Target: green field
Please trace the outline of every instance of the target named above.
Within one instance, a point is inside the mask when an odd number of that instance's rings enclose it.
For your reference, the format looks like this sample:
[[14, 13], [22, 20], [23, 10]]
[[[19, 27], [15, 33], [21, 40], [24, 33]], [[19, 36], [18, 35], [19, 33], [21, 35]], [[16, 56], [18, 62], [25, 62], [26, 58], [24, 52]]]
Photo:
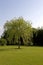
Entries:
[[28, 47], [22, 46], [21, 49], [17, 49], [17, 46], [0, 46], [0, 65], [43, 65], [43, 47]]

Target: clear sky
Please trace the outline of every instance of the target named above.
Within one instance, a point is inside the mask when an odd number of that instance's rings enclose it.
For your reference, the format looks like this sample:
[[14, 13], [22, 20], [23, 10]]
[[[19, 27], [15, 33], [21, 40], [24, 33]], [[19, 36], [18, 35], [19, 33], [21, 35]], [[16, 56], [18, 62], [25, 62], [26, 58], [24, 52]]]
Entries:
[[38, 27], [41, 26], [39, 27], [43, 26], [43, 0], [0, 0], [0, 36], [2, 34], [3, 30], [3, 26], [6, 21], [6, 20], [10, 20], [15, 17], [20, 17], [21, 16], [28, 20], [31, 20], [33, 28], [34, 27]]

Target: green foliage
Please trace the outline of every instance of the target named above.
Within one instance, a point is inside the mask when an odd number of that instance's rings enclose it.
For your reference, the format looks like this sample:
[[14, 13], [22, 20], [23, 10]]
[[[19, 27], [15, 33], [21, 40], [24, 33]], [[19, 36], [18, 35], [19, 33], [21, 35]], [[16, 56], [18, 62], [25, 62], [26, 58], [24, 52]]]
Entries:
[[7, 43], [8, 42], [4, 39], [0, 39], [0, 45], [6, 45]]
[[18, 19], [13, 19], [9, 21], [6, 22], [4, 26], [4, 30], [7, 31], [7, 35], [8, 35], [7, 39], [11, 45], [11, 42], [15, 43], [13, 44], [18, 43], [20, 46], [21, 42], [21, 39], [19, 38], [22, 38], [24, 44], [27, 44], [29, 40], [30, 42], [32, 35], [32, 30], [31, 25], [29, 21], [25, 21], [23, 18], [19, 17]]

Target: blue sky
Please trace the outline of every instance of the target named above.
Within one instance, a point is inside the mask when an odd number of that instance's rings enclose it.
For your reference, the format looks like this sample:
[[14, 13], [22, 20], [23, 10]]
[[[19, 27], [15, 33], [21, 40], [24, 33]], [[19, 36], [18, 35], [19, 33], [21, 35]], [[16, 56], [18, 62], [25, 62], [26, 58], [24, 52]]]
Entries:
[[0, 36], [2, 34], [3, 30], [3, 26], [6, 21], [6, 20], [10, 20], [15, 17], [20, 17], [21, 16], [25, 18], [27, 20], [31, 20], [33, 28], [34, 27], [39, 27], [43, 26], [43, 0], [0, 0]]

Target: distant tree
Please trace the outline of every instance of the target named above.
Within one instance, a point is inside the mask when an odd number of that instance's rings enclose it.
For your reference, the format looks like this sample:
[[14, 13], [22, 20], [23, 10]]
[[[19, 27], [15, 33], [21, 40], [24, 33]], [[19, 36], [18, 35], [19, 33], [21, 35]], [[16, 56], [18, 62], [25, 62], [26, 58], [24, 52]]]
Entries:
[[36, 41], [37, 33], [37, 29], [36, 28], [32, 28], [33, 32], [33, 38], [32, 36], [33, 45], [36, 45]]
[[34, 28], [33, 29], [33, 45], [36, 46], [43, 46], [43, 29], [41, 28], [36, 28], [38, 29]]
[[37, 46], [43, 46], [43, 29], [41, 29], [37, 31], [37, 35], [36, 40]]
[[29, 21], [25, 21], [22, 17], [17, 18], [19, 19], [13, 19], [9, 21], [6, 22], [4, 26], [4, 31], [7, 31], [7, 37], [4, 38], [8, 38], [7, 39], [11, 44], [11, 42], [16, 43], [18, 43], [18, 48], [20, 48], [21, 43], [21, 39], [25, 45], [26, 44], [29, 42], [30, 39], [31, 41], [32, 31], [31, 25]]

